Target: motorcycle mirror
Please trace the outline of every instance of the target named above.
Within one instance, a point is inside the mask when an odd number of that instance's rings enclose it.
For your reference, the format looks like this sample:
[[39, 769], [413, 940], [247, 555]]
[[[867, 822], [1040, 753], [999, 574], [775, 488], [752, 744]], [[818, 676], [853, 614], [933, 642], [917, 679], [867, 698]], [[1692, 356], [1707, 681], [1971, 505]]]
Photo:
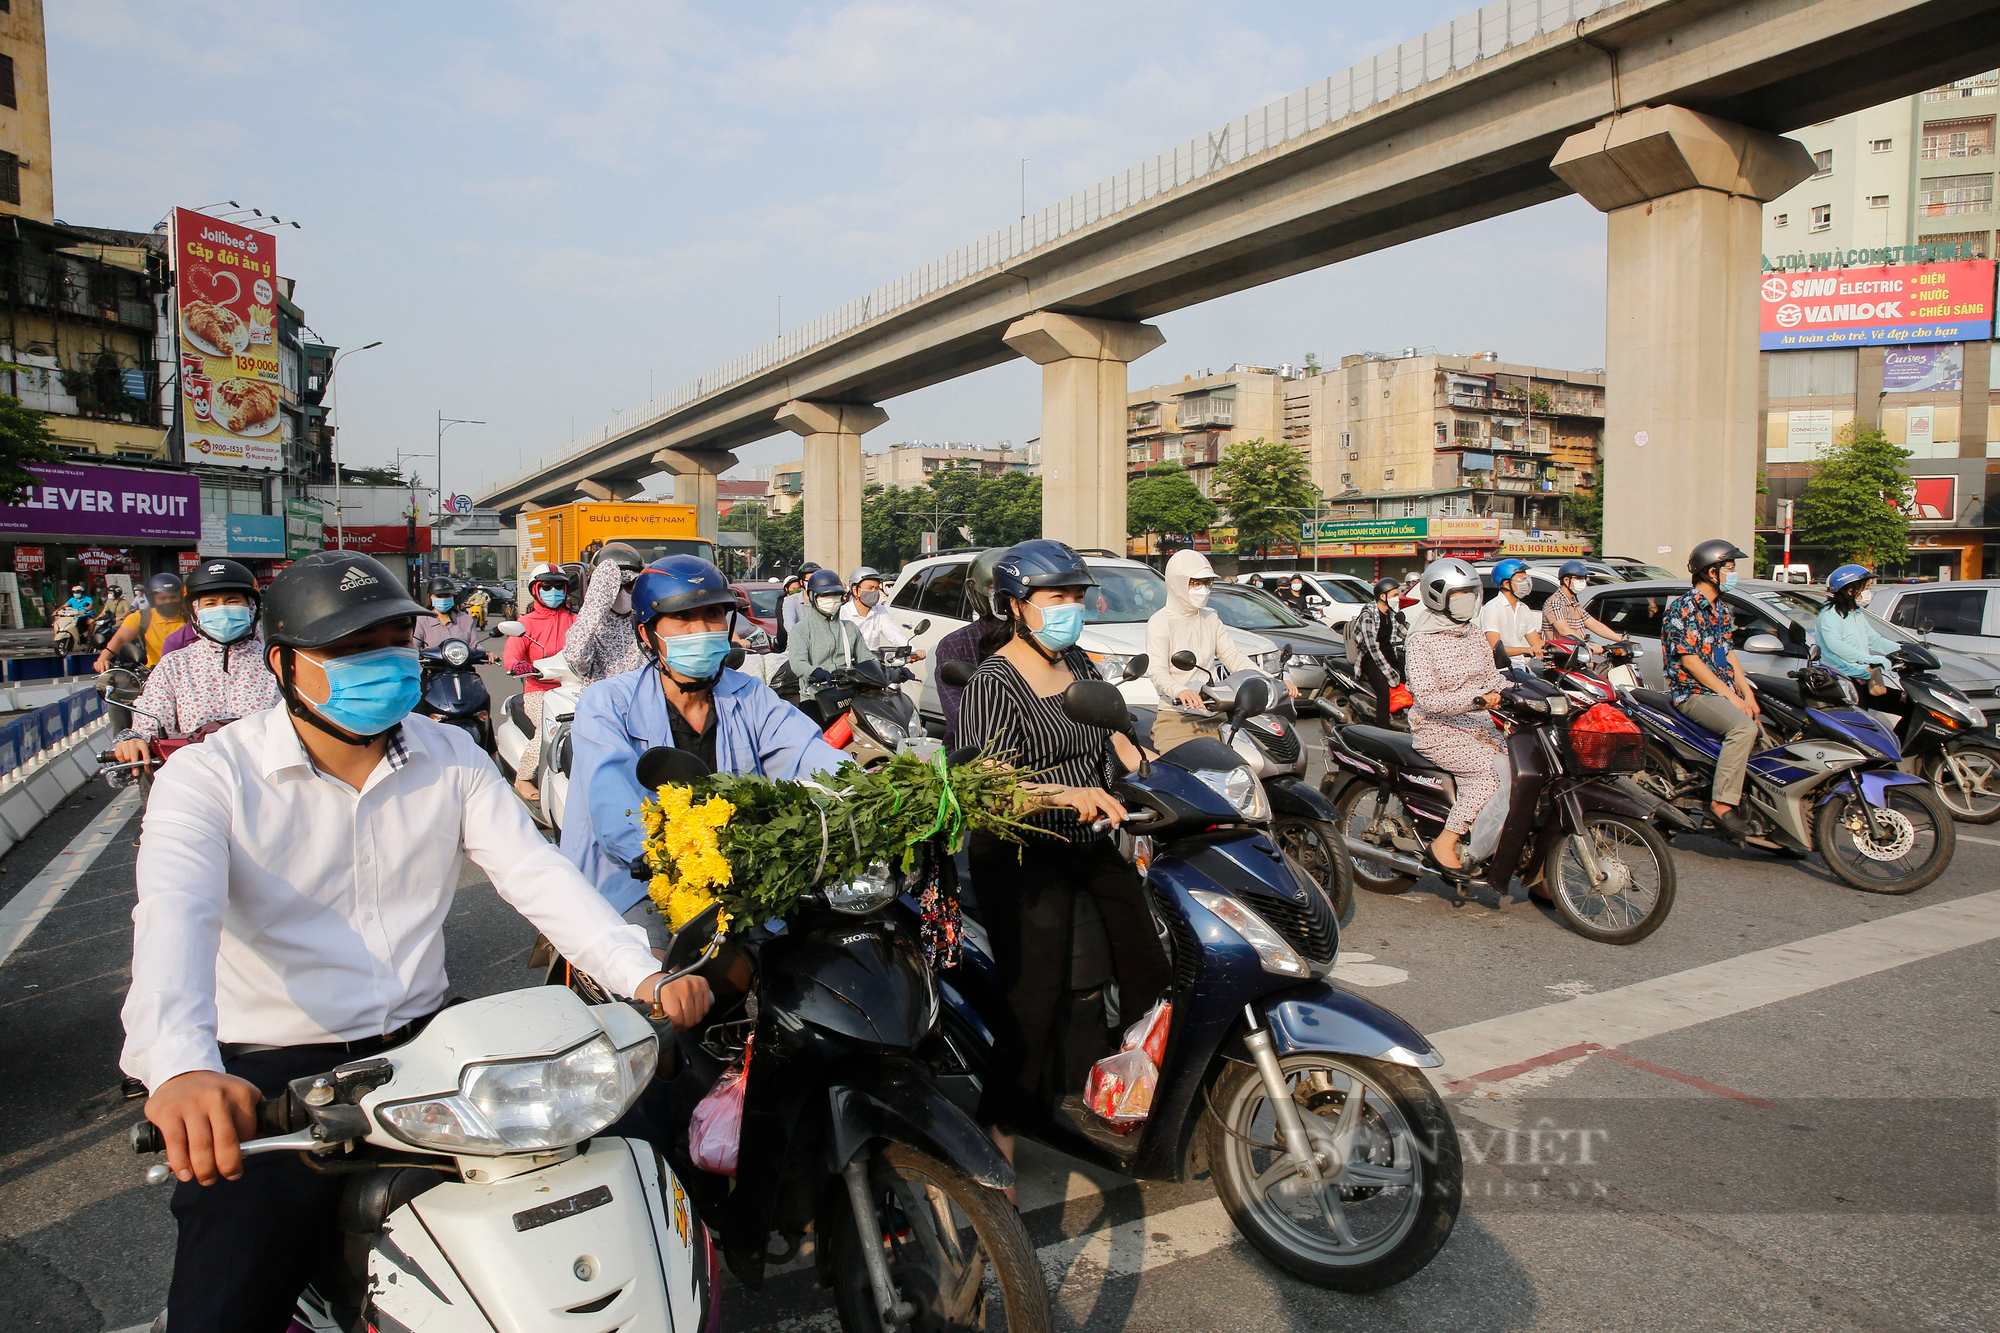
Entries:
[[910, 631], [913, 635], [921, 635], [929, 631], [931, 624], [930, 619], [926, 618], [917, 623]]
[[688, 972], [707, 960], [719, 947], [721, 937], [717, 928], [722, 908], [720, 902], [712, 902], [675, 933], [660, 964], [661, 970], [670, 975]]
[[1190, 671], [1198, 668], [1198, 661], [1193, 653], [1189, 650], [1182, 650], [1173, 654], [1170, 658], [1170, 665], [1175, 669], [1181, 671]]
[[1263, 675], [1246, 676], [1237, 687], [1236, 696], [1232, 712], [1233, 720], [1238, 722], [1266, 711], [1271, 701], [1271, 682]]
[[513, 620], [500, 621], [496, 628], [500, 634], [507, 637], [519, 637], [525, 634], [525, 627], [521, 622]]
[[1128, 682], [1138, 679], [1146, 674], [1150, 666], [1148, 654], [1141, 653], [1133, 656], [1128, 661], [1122, 680]]
[[1924, 619], [1919, 622], [1918, 628], [1920, 635], [1927, 638], [1932, 633], [1934, 626], [1934, 621], [1929, 619]]
[[979, 756], [979, 747], [973, 746], [962, 746], [947, 753], [947, 762], [948, 766], [956, 767], [970, 762]]
[[724, 665], [730, 669], [740, 669], [744, 663], [746, 655], [743, 646], [733, 646], [725, 656]]
[[1132, 729], [1130, 714], [1123, 696], [1114, 684], [1100, 681], [1076, 681], [1062, 692], [1062, 707], [1067, 717], [1081, 725], [1129, 735]]
[[125, 668], [113, 667], [97, 679], [96, 688], [100, 696], [108, 702], [127, 704], [136, 701], [142, 692], [141, 682], [135, 673]]
[[1765, 633], [1756, 633], [1747, 637], [1743, 645], [1743, 651], [1769, 655], [1782, 653], [1785, 645], [1776, 635]]
[[959, 660], [953, 660], [944, 663], [938, 667], [938, 678], [941, 683], [962, 689], [969, 681], [974, 673], [974, 664]]
[[664, 785], [687, 786], [711, 775], [710, 767], [695, 753], [669, 746], [656, 746], [648, 749], [640, 757], [636, 765], [637, 778], [641, 787], [650, 792]]

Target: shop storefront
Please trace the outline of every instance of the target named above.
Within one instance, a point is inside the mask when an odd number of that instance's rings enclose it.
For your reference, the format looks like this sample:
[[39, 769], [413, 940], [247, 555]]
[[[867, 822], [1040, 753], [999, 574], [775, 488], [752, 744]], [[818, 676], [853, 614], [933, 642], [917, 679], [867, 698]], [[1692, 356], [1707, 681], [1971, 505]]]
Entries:
[[96, 594], [111, 576], [128, 577], [137, 585], [156, 572], [183, 572], [198, 559], [196, 545], [201, 536], [200, 484], [187, 473], [73, 463], [25, 465], [42, 483], [30, 488], [20, 504], [0, 506], [0, 629], [46, 626], [53, 609], [68, 599], [70, 586], [81, 582]]
[[[376, 558], [405, 584], [415, 594], [424, 576], [423, 559], [432, 549], [431, 530], [428, 526], [395, 525], [347, 525], [338, 540], [344, 541], [344, 549], [368, 554]], [[323, 536], [325, 548], [334, 549], [337, 539], [335, 530], [326, 529]]]

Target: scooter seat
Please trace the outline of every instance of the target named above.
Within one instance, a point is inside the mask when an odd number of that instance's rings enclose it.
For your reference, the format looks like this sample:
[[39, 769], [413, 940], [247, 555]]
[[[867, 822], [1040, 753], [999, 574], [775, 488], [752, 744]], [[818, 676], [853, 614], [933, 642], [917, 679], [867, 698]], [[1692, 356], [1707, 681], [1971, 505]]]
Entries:
[[536, 733], [536, 727], [527, 715], [524, 704], [525, 694], [517, 693], [508, 697], [503, 706], [504, 713], [518, 727], [525, 738], [532, 739]]
[[1418, 751], [1408, 733], [1367, 725], [1352, 725], [1340, 729], [1340, 737], [1345, 744], [1356, 753], [1399, 768], [1441, 771], [1439, 765]]

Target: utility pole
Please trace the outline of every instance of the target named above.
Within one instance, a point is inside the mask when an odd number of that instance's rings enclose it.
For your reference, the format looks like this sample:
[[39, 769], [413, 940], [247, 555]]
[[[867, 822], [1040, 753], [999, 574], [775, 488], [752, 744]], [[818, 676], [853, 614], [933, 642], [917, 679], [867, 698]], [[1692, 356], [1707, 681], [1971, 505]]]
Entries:
[[334, 385], [340, 361], [352, 354], [373, 349], [382, 345], [381, 339], [363, 346], [338, 353], [330, 366], [325, 393], [332, 400], [329, 409], [330, 452], [334, 475], [334, 501], [336, 512], [336, 550], [345, 550], [341, 467], [339, 459], [338, 396]]
[[436, 445], [436, 460], [437, 464], [436, 491], [434, 499], [434, 513], [432, 522], [433, 554], [441, 549], [439, 517], [445, 500], [445, 491], [442, 476], [442, 437], [449, 426], [460, 424], [488, 424], [482, 421], [471, 419], [443, 419], [441, 409], [438, 413]]
[[938, 496], [931, 510], [909, 511], [898, 511], [898, 517], [913, 517], [930, 520], [930, 531], [935, 535], [941, 536], [944, 519], [970, 519], [976, 516], [970, 513], [948, 512], [942, 509], [942, 497]]

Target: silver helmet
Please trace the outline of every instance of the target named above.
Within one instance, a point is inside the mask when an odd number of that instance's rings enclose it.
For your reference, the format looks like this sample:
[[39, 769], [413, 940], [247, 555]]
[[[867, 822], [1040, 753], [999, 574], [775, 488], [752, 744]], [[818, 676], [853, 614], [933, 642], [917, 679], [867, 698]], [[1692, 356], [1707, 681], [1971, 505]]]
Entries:
[[1482, 581], [1476, 570], [1466, 561], [1456, 558], [1442, 558], [1433, 562], [1424, 569], [1419, 581], [1420, 595], [1423, 605], [1433, 613], [1444, 615], [1459, 623], [1468, 623], [1479, 610]]

